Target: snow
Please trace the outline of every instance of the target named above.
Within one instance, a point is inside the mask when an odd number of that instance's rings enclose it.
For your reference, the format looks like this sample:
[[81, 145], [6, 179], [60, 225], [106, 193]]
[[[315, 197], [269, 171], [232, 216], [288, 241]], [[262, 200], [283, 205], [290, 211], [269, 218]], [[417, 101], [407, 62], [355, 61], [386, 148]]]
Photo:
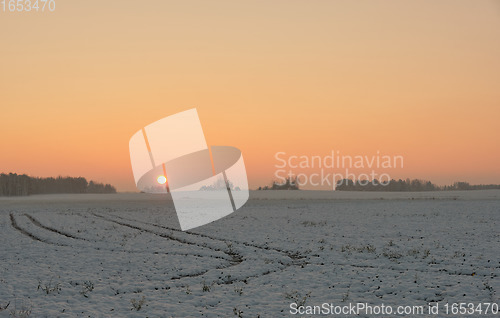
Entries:
[[139, 194], [89, 195], [52, 195], [0, 199], [0, 307], [10, 303], [8, 308], [0, 312], [0, 317], [8, 317], [13, 309], [20, 316], [23, 306], [31, 310], [31, 317], [169, 317], [173, 316], [272, 317], [290, 316], [290, 302], [302, 302], [306, 305], [320, 305], [325, 302], [337, 305], [360, 302], [376, 305], [426, 305], [430, 302], [498, 302], [500, 257], [500, 190], [414, 193], [371, 193], [304, 191], [252, 191], [250, 201], [238, 211], [220, 220], [187, 232], [180, 231], [171, 198], [161, 195]]

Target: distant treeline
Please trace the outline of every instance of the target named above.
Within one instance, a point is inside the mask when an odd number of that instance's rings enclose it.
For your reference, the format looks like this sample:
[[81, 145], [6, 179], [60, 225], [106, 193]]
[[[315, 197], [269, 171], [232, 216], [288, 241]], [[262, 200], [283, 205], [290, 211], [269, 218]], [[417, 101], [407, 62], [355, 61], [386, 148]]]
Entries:
[[[478, 185], [472, 185], [466, 182], [456, 182], [451, 185], [441, 186], [436, 185], [429, 181], [425, 180], [407, 178], [404, 180], [401, 179], [397, 180], [392, 179], [383, 183], [375, 179], [371, 181], [367, 180], [358, 180], [354, 181], [350, 179], [344, 179], [337, 181], [335, 190], [342, 191], [375, 191], [398, 192], [402, 192], [406, 191], [410, 192], [427, 191], [470, 190], [500, 189], [500, 185], [496, 184]], [[284, 182], [273, 181], [270, 186], [259, 187], [257, 190], [299, 190], [299, 182], [297, 182], [297, 178], [286, 178]]]
[[375, 179], [372, 181], [364, 180], [358, 180], [354, 181], [349, 179], [338, 180], [336, 187], [336, 190], [341, 191], [376, 191], [399, 192], [409, 191], [413, 192], [424, 191], [437, 191], [460, 190], [473, 190], [496, 189], [500, 189], [500, 185], [493, 184], [485, 185], [471, 185], [466, 182], [455, 182], [454, 184], [445, 186], [438, 186], [429, 181], [417, 179], [395, 180], [393, 179], [388, 182], [382, 183]]
[[25, 175], [20, 175], [11, 173], [7, 174], [2, 173], [0, 176], [0, 196], [23, 196], [35, 194], [77, 193], [116, 193], [116, 188], [109, 184], [96, 183], [92, 181], [88, 182], [84, 177], [62, 177], [52, 178], [54, 177], [44, 178], [32, 177]]
[[297, 182], [297, 178], [293, 179], [294, 178], [286, 178], [284, 183], [280, 183], [274, 180], [270, 186], [259, 187], [258, 190], [299, 190], [299, 183]]
[[232, 182], [228, 180], [226, 185], [225, 179], [219, 178], [211, 185], [207, 186], [203, 186], [198, 190], [203, 191], [216, 191], [228, 189], [235, 191], [239, 191], [241, 190], [237, 185], [236, 188]]

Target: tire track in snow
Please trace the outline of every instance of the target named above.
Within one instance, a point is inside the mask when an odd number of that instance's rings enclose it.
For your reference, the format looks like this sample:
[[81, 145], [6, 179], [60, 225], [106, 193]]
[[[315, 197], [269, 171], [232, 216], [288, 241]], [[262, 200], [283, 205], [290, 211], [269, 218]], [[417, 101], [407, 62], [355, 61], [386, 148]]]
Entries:
[[[273, 251], [289, 257], [293, 261], [287, 264], [277, 261], [283, 266], [280, 268], [266, 271], [259, 274], [250, 275], [240, 279], [234, 279], [222, 282], [222, 284], [231, 284], [235, 282], [245, 282], [249, 279], [262, 277], [274, 273], [283, 271], [292, 266], [301, 266], [312, 263], [306, 260], [307, 255], [303, 255], [297, 251], [289, 251], [282, 249], [259, 245], [241, 241], [223, 239], [200, 233], [185, 231], [156, 224], [123, 217], [112, 214], [115, 217], [121, 219], [135, 222], [160, 228], [191, 235], [210, 239], [216, 241], [233, 244], [233, 243], [242, 245], [246, 247], [250, 247], [268, 251]], [[204, 275], [202, 274], [197, 276]]]
[[13, 214], [11, 212], [10, 215], [11, 226], [18, 231], [24, 235], [36, 241], [41, 242], [47, 244], [59, 246], [67, 246], [67, 245], [50, 242], [41, 238], [30, 232], [20, 227], [17, 222]]
[[[144, 253], [156, 255], [160, 254], [171, 255], [187, 256], [199, 258], [203, 258], [207, 257], [222, 260], [228, 260], [222, 256], [212, 255], [191, 254], [174, 252], [162, 253], [156, 251], [152, 252], [142, 250], [138, 251], [121, 249], [109, 249], [99, 247], [91, 246], [84, 246], [87, 248], [96, 249], [94, 250], [103, 251], [115, 252], [126, 253]], [[35, 225], [41, 228], [60, 235], [70, 238], [78, 240], [82, 240], [88, 242], [99, 242], [95, 240], [90, 240], [86, 238], [77, 237], [71, 234], [63, 232], [59, 230], [45, 225], [40, 222], [32, 216], [25, 213], [24, 215]]]
[[[122, 222], [94, 213], [90, 213], [91, 215], [122, 226], [131, 228], [142, 232], [146, 232], [164, 238], [176, 241], [180, 243], [198, 247], [205, 248], [228, 255], [230, 259], [218, 256], [198, 255], [201, 257], [212, 257], [222, 259], [228, 261], [229, 265], [218, 266], [197, 272], [178, 275], [171, 277], [170, 280], [180, 282], [185, 279], [200, 277], [213, 270], [219, 270], [226, 269], [241, 264], [244, 260], [242, 255], [234, 251], [230, 252], [204, 244], [193, 242], [164, 233], [158, 232], [128, 223]], [[249, 279], [262, 277], [274, 273], [280, 272], [292, 266], [298, 266], [308, 263], [300, 260], [306, 257], [296, 252], [288, 252], [283, 250], [270, 248], [266, 246], [261, 246], [249, 243], [232, 241], [213, 237], [204, 234], [189, 232], [185, 232], [177, 229], [156, 225], [151, 223], [143, 222], [112, 215], [113, 217], [134, 222], [150, 225], [184, 234], [189, 234], [189, 236], [201, 237], [224, 243], [233, 243], [268, 251], [274, 251], [289, 257], [292, 259], [292, 263], [283, 263], [280, 261], [276, 262], [282, 265], [278, 268], [264, 271], [265, 272], [250, 275], [240, 278], [234, 278], [225, 280], [221, 279], [212, 281], [218, 285], [227, 284], [231, 284], [239, 282], [245, 282]], [[175, 284], [175, 287], [185, 287], [190, 285], [179, 284]], [[184, 256], [195, 256], [197, 255], [185, 253]]]
[[[213, 270], [223, 270], [241, 264], [244, 260], [242, 255], [234, 251], [229, 252], [219, 248], [212, 247], [207, 244], [202, 244], [177, 237], [164, 233], [158, 232], [128, 223], [122, 222], [94, 213], [89, 213], [94, 216], [119, 225], [155, 235], [164, 238], [176, 241], [180, 243], [207, 249], [214, 251], [223, 253], [230, 257], [229, 259], [224, 257], [214, 255], [180, 254], [184, 256], [211, 257], [226, 260], [229, 264], [206, 269], [199, 272], [182, 274], [171, 277], [169, 281], [181, 283], [173, 286], [179, 288], [189, 286], [182, 283], [183, 279], [195, 278], [200, 277]], [[289, 257], [294, 261], [290, 263], [277, 262], [282, 265], [278, 268], [238, 278], [224, 279], [216, 280], [212, 282], [219, 285], [236, 283], [241, 282], [247, 283], [248, 279], [260, 278], [271, 274], [283, 271], [290, 267], [303, 265], [309, 262], [299, 261], [305, 257], [296, 252], [288, 252], [284, 250], [271, 248], [266, 246], [261, 246], [245, 242], [241, 242], [222, 239], [199, 233], [190, 232], [186, 232], [176, 229], [145, 222], [135, 220], [112, 215], [112, 216], [126, 221], [130, 221], [158, 227], [163, 229], [170, 230], [191, 236], [206, 238], [226, 244], [231, 243], [240, 244], [247, 247], [257, 248], [266, 251], [271, 251], [279, 253]], [[71, 234], [67, 235], [56, 229], [44, 225], [34, 218], [25, 214], [34, 224], [49, 231], [68, 237], [73, 238]], [[43, 243], [55, 244], [44, 240], [34, 236]], [[26, 232], [29, 237], [32, 233]], [[103, 250], [103, 249], [91, 247], [98, 250]], [[68, 245], [59, 245], [63, 247]], [[166, 253], [167, 255], [174, 253]], [[35, 220], [38, 224], [32, 221]]]
[[97, 217], [116, 224], [127, 227], [144, 232], [156, 235], [160, 237], [176, 241], [180, 243], [198, 247], [201, 248], [206, 248], [216, 252], [221, 252], [230, 257], [228, 258], [222, 258], [232, 263], [235, 265], [241, 263], [243, 259], [242, 255], [235, 253], [230, 253], [222, 249], [211, 247], [207, 245], [201, 245], [197, 243], [184, 240], [168, 234], [154, 231], [127, 223], [122, 222], [108, 218], [99, 214], [91, 213], [93, 215]]
[[66, 233], [56, 229], [42, 224], [36, 219], [32, 216], [28, 214], [24, 214], [34, 225], [41, 228], [66, 237], [77, 240], [89, 241], [88, 239], [84, 238], [77, 237], [72, 235], [73, 234]]
[[[231, 259], [223, 258], [228, 261], [229, 261], [229, 265], [225, 266], [220, 266], [212, 268], [207, 269], [197, 273], [178, 275], [171, 278], [172, 281], [180, 281], [183, 279], [187, 279], [202, 276], [212, 270], [216, 270], [227, 269], [234, 266], [241, 264], [243, 261], [243, 256], [236, 252], [230, 252], [217, 248], [211, 247], [207, 245], [201, 245], [197, 243], [181, 239], [171, 235], [154, 231], [144, 228], [130, 224], [111, 219], [101, 215], [94, 213], [90, 213], [97, 217], [116, 224], [127, 227], [137, 230], [142, 231], [179, 242], [185, 244], [202, 248], [207, 248], [214, 251], [221, 252], [229, 256]], [[183, 285], [178, 285], [175, 287], [186, 287]]]
[[[27, 236], [36, 241], [52, 245], [68, 247], [73, 247], [67, 245], [56, 243], [50, 242], [37, 236], [34, 234], [20, 227], [17, 222], [13, 214], [10, 212], [10, 218], [12, 227], [24, 235]], [[201, 276], [213, 269], [223, 269], [237, 265], [229, 263], [231, 264], [228, 266], [219, 266], [197, 273], [191, 273], [173, 276], [170, 280], [180, 280], [184, 278], [189, 278]], [[35, 219], [27, 214], [24, 215], [36, 225], [42, 228], [61, 235], [73, 238], [71, 234], [68, 235], [62, 234], [57, 229], [51, 229], [43, 225]], [[176, 255], [198, 257], [202, 258], [209, 257], [223, 260], [228, 261], [228, 259], [218, 256], [206, 256], [197, 254], [165, 253], [167, 255]], [[106, 250], [94, 247], [89, 247], [100, 251], [104, 251]], [[130, 252], [128, 251], [116, 251], [119, 252]], [[150, 233], [158, 235], [158, 234], [151, 232]], [[153, 253], [157, 255], [157, 252]], [[37, 222], [38, 224], [34, 223]]]
[[184, 231], [177, 229], [148, 222], [141, 221], [129, 218], [126, 218], [121, 216], [113, 215], [115, 217], [124, 220], [131, 221], [160, 228], [191, 235], [210, 239], [216, 241], [222, 242], [227, 244], [229, 241], [229, 243], [242, 245], [248, 247], [257, 248], [263, 250], [269, 251], [273, 251], [284, 254], [294, 260], [304, 258], [306, 257], [299, 254], [301, 253], [289, 251], [283, 249], [264, 246], [259, 245], [242, 241], [223, 239], [211, 236], [206, 234], [198, 233], [190, 231]]
[[[274, 273], [280, 272], [292, 266], [301, 266], [308, 263], [307, 261], [300, 261], [306, 257], [297, 252], [288, 252], [284, 250], [260, 246], [245, 242], [240, 242], [216, 238], [203, 234], [191, 232], [186, 232], [176, 229], [158, 225], [152, 223], [144, 222], [113, 215], [115, 217], [123, 220], [135, 222], [153, 226], [186, 234], [193, 236], [202, 237], [225, 243], [234, 243], [243, 245], [247, 247], [257, 248], [263, 250], [277, 252], [292, 259], [292, 262], [288, 263], [283, 263], [279, 261], [277, 263], [281, 264], [280, 268], [265, 271], [261, 273], [246, 276], [242, 278], [238, 278], [214, 281], [214, 283], [220, 284], [231, 284], [239, 282], [245, 282], [249, 279], [262, 277]], [[211, 247], [207, 245], [202, 245], [175, 237], [168, 235], [168, 238], [172, 238], [179, 242], [197, 246], [200, 247], [206, 247], [217, 251], [221, 251], [228, 255], [238, 258], [238, 262], [229, 266], [213, 268], [194, 274], [179, 275], [179, 276], [171, 280], [179, 280], [183, 278], [189, 278], [202, 276], [212, 270], [216, 270], [228, 268], [232, 266], [235, 266], [243, 262], [243, 255], [236, 253], [232, 254], [222, 250]], [[141, 227], [111, 219], [95, 213], [90, 213], [93, 215], [114, 223], [124, 226], [158, 235], [162, 237], [167, 234], [152, 231]], [[175, 287], [185, 287], [188, 285], [178, 285]]]

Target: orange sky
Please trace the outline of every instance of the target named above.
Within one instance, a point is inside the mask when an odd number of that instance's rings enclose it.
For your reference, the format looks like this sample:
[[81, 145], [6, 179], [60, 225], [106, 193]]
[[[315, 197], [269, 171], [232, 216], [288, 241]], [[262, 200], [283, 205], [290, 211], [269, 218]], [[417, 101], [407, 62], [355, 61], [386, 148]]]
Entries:
[[23, 173], [38, 176], [72, 175], [114, 184], [121, 191], [135, 190], [128, 154], [128, 140], [137, 130], [158, 119], [193, 107], [197, 107], [208, 144], [236, 146], [243, 152], [251, 187], [267, 184], [273, 178], [276, 152], [299, 155], [327, 155], [334, 149], [346, 154], [373, 155], [376, 151], [404, 156], [404, 168], [393, 171], [391, 176], [429, 179], [441, 185], [462, 179], [474, 183], [500, 183], [500, 5], [498, 1], [274, 1], [114, 1], [57, 1], [55, 13], [0, 13], [0, 171]]

